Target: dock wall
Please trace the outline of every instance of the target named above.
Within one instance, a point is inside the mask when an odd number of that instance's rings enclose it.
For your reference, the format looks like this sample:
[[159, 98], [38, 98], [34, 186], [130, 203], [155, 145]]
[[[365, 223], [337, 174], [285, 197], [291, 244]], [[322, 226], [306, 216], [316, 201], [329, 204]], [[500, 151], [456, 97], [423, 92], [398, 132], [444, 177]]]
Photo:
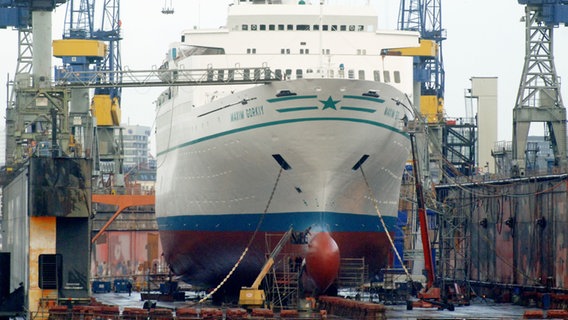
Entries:
[[[454, 261], [452, 268], [465, 271], [464, 280], [479, 284], [500, 285], [515, 288], [532, 288], [546, 290], [568, 290], [568, 175], [549, 175], [551, 176], [459, 183], [435, 187], [437, 200], [442, 207], [441, 228], [449, 221], [461, 221], [453, 231], [455, 238], [465, 239], [465, 243], [449, 248], [441, 248], [447, 261]], [[449, 277], [450, 270], [442, 270], [441, 277]]]

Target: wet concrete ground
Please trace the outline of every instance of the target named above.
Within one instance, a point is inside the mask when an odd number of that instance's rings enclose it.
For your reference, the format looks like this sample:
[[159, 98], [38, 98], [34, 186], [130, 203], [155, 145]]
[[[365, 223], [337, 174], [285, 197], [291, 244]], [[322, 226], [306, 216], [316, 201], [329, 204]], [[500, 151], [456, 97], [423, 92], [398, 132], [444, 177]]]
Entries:
[[530, 309], [520, 306], [509, 304], [495, 304], [490, 302], [488, 303], [474, 303], [468, 306], [455, 307], [454, 311], [432, 309], [416, 308], [412, 310], [406, 310], [406, 306], [402, 305], [392, 306], [387, 306], [387, 319], [462, 319], [521, 319], [525, 311]]
[[[415, 308], [412, 310], [406, 310], [406, 305], [386, 305], [387, 310], [386, 315], [388, 319], [412, 320], [431, 319], [521, 319], [525, 311], [530, 310], [539, 310], [534, 308], [527, 308], [520, 306], [509, 304], [496, 304], [490, 301], [486, 302], [474, 301], [468, 306], [457, 306], [454, 311], [432, 309], [420, 308]], [[125, 307], [143, 308], [145, 302], [141, 300], [141, 294], [134, 291], [130, 297], [127, 293], [110, 293], [96, 294], [93, 295], [99, 302], [112, 305], [118, 305], [122, 311]], [[194, 306], [195, 302], [188, 301], [172, 302], [166, 302], [156, 301], [156, 307], [174, 309]]]

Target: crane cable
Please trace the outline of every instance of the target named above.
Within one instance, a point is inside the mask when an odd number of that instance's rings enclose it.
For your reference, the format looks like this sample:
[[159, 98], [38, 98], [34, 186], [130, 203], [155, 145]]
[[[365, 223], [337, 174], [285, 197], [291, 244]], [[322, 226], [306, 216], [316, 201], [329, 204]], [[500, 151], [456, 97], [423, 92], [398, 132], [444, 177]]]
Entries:
[[238, 259], [232, 268], [222, 281], [219, 284], [219, 285], [210, 292], [203, 298], [196, 303], [200, 303], [199, 304], [203, 303], [219, 290], [232, 275], [236, 269], [240, 264], [246, 255], [256, 236], [259, 231], [273, 198], [275, 191], [280, 179], [283, 169], [281, 166], [280, 169], [268, 201], [266, 206], [261, 217], [258, 222], [256, 228], [247, 245]]
[[366, 176], [363, 170], [362, 166], [359, 167], [368, 191], [368, 194], [372, 201], [377, 214], [381, 222], [383, 228], [387, 236], [391, 246], [406, 275], [408, 280], [412, 280], [410, 273], [404, 264], [402, 259], [387, 228], [386, 224], [378, 207], [378, 202], [374, 195], [372, 190], [369, 184]]

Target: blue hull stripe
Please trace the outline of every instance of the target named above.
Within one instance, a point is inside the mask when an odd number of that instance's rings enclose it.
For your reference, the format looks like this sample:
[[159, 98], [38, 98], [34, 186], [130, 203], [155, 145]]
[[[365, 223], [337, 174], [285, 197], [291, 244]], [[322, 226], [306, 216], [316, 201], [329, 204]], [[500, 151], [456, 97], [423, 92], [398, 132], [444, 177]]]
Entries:
[[317, 95], [306, 95], [304, 96], [289, 96], [274, 98], [265, 100], [268, 101], [266, 102], [272, 103], [284, 101], [294, 100], [309, 99], [313, 99], [317, 98]]
[[[311, 226], [314, 227], [319, 226], [327, 231], [334, 232], [385, 232], [378, 216], [374, 215], [364, 215], [329, 212], [297, 212], [295, 213], [270, 213], [265, 215], [260, 230], [264, 232], [283, 232], [287, 230], [292, 226], [297, 230], [304, 230]], [[186, 231], [241, 232], [254, 231], [263, 215], [261, 214], [227, 214], [223, 215], [189, 215], [157, 218], [159, 229], [163, 231]], [[383, 217], [389, 231], [394, 232], [397, 217]]]
[[385, 101], [385, 100], [378, 98], [377, 98], [365, 96], [344, 95], [343, 98], [349, 99], [353, 99], [370, 101], [378, 103], [384, 103]]

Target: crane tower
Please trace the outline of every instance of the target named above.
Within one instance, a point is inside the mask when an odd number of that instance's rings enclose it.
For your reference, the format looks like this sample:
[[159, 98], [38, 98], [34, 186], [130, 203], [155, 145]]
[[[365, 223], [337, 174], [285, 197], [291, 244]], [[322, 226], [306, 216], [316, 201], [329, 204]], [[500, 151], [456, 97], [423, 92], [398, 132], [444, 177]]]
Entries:
[[441, 12], [441, 0], [401, 0], [400, 5], [398, 28], [400, 30], [416, 31], [420, 33], [421, 40], [428, 40], [435, 44], [434, 54], [415, 56], [414, 77], [415, 81], [420, 82], [420, 92], [414, 94], [420, 97], [420, 111], [426, 118], [429, 123], [436, 123], [442, 121], [444, 112], [443, 108], [445, 84], [445, 75], [443, 63], [442, 47], [442, 43], [446, 38], [445, 31], [442, 27]]
[[519, 4], [525, 5], [525, 57], [524, 66], [515, 106], [513, 110], [513, 147], [512, 151], [513, 161], [511, 176], [524, 176], [526, 167], [525, 153], [528, 134], [531, 122], [545, 122], [548, 136], [554, 155], [554, 166], [556, 170], [566, 170], [567, 165], [566, 126], [566, 111], [562, 101], [560, 85], [554, 62], [553, 49], [554, 40], [553, 35], [553, 29], [561, 24], [568, 24], [568, 0], [518, 0]]
[[[122, 82], [122, 68], [120, 55], [121, 25], [119, 0], [68, 0], [63, 39], [54, 41], [54, 56], [62, 58], [63, 66], [56, 70], [56, 80], [63, 78], [70, 72], [81, 74], [85, 83], [95, 73], [99, 72], [104, 76], [96, 80], [99, 84], [104, 83], [116, 84]], [[89, 101], [89, 88], [74, 88], [72, 94], [71, 113], [75, 124], [79, 124], [72, 129], [77, 146], [88, 144], [89, 155], [94, 161], [94, 187], [98, 190], [106, 193], [124, 185], [122, 168], [123, 152], [122, 132], [120, 128], [121, 114], [120, 104], [121, 98], [121, 86], [96, 87], [93, 96]], [[98, 9], [99, 13], [94, 15]]]

